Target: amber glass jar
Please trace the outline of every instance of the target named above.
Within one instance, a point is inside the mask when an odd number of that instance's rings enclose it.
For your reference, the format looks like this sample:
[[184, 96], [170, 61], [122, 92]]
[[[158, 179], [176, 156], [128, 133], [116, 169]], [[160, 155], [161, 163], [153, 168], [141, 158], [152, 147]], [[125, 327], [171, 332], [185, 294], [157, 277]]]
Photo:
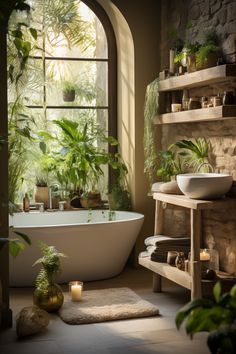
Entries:
[[201, 104], [199, 98], [195, 97], [191, 97], [189, 101], [188, 108], [190, 110], [198, 109], [201, 108]]

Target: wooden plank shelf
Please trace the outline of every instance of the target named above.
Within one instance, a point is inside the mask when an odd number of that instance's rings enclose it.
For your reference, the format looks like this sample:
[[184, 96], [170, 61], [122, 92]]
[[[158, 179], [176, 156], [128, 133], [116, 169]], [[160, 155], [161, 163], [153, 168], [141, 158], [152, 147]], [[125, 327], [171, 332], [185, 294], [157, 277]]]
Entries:
[[209, 209], [215, 209], [234, 208], [236, 207], [236, 199], [232, 198], [225, 198], [214, 200], [203, 200], [191, 199], [188, 197], [184, 195], [178, 195], [155, 192], [157, 193], [153, 193], [153, 198], [160, 201], [165, 203], [183, 207], [190, 209], [198, 210]]
[[171, 77], [164, 80], [160, 81], [159, 86], [159, 92], [171, 91], [176, 90], [189, 89], [195, 87], [200, 87], [212, 85], [216, 83], [228, 82], [231, 80], [236, 80], [236, 64], [225, 64], [223, 65], [217, 66], [206, 69], [200, 70], [192, 73], [188, 73], [184, 75]]
[[[166, 263], [154, 262], [148, 257], [139, 257], [138, 262], [139, 264], [155, 273], [172, 281], [190, 290], [192, 286], [192, 279], [189, 273], [180, 270], [175, 267], [170, 265]], [[201, 281], [202, 295], [212, 294], [212, 290], [214, 286], [217, 281], [221, 281], [222, 290], [225, 292], [230, 290], [232, 286], [236, 283], [236, 277], [228, 277], [219, 275], [215, 280], [208, 280], [202, 279]]]
[[157, 116], [154, 117], [153, 122], [155, 124], [167, 124], [188, 123], [192, 123], [206, 121], [213, 121], [229, 119], [236, 118], [236, 105], [228, 105], [224, 106], [220, 106], [208, 108], [203, 108], [201, 109], [184, 111], [173, 113], [168, 113]]
[[189, 274], [189, 273], [180, 270], [175, 267], [168, 265], [170, 264], [151, 261], [149, 257], [139, 257], [139, 261], [138, 259], [139, 264], [152, 271], [172, 281], [177, 283], [190, 290], [191, 288], [191, 278]]

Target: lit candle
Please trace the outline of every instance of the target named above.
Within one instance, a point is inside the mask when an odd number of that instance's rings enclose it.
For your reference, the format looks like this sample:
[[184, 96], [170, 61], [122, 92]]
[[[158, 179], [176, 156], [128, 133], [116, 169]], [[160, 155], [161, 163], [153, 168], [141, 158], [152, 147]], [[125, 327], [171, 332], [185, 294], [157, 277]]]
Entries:
[[70, 286], [71, 296], [72, 301], [80, 301], [82, 298], [82, 291], [83, 283], [78, 281], [74, 281], [76, 282], [71, 282]]
[[210, 259], [210, 255], [206, 250], [205, 248], [201, 253], [200, 251], [200, 261], [209, 261]]

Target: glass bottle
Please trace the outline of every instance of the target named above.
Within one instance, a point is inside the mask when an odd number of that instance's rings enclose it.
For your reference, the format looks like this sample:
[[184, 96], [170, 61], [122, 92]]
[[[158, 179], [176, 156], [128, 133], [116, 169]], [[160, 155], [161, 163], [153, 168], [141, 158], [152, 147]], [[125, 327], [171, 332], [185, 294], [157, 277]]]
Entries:
[[235, 104], [235, 99], [234, 92], [232, 91], [226, 91], [224, 92], [223, 101], [223, 105], [231, 105]]
[[175, 260], [175, 264], [178, 269], [184, 271], [185, 269], [185, 259], [184, 252], [178, 252], [177, 256]]
[[30, 208], [30, 201], [27, 193], [25, 193], [25, 195], [23, 199], [23, 209], [25, 212], [29, 212]]
[[182, 109], [184, 110], [188, 110], [189, 100], [188, 90], [184, 89], [183, 91], [182, 102]]

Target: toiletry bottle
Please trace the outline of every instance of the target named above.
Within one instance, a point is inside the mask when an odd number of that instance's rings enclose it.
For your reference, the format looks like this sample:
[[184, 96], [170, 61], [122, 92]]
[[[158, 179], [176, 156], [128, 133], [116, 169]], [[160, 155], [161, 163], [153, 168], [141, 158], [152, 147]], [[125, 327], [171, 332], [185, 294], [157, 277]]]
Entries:
[[24, 212], [29, 212], [30, 208], [30, 201], [27, 193], [25, 193], [25, 197], [23, 199], [23, 208]]
[[188, 110], [189, 100], [188, 90], [184, 89], [183, 91], [182, 102], [182, 109], [184, 110]]

